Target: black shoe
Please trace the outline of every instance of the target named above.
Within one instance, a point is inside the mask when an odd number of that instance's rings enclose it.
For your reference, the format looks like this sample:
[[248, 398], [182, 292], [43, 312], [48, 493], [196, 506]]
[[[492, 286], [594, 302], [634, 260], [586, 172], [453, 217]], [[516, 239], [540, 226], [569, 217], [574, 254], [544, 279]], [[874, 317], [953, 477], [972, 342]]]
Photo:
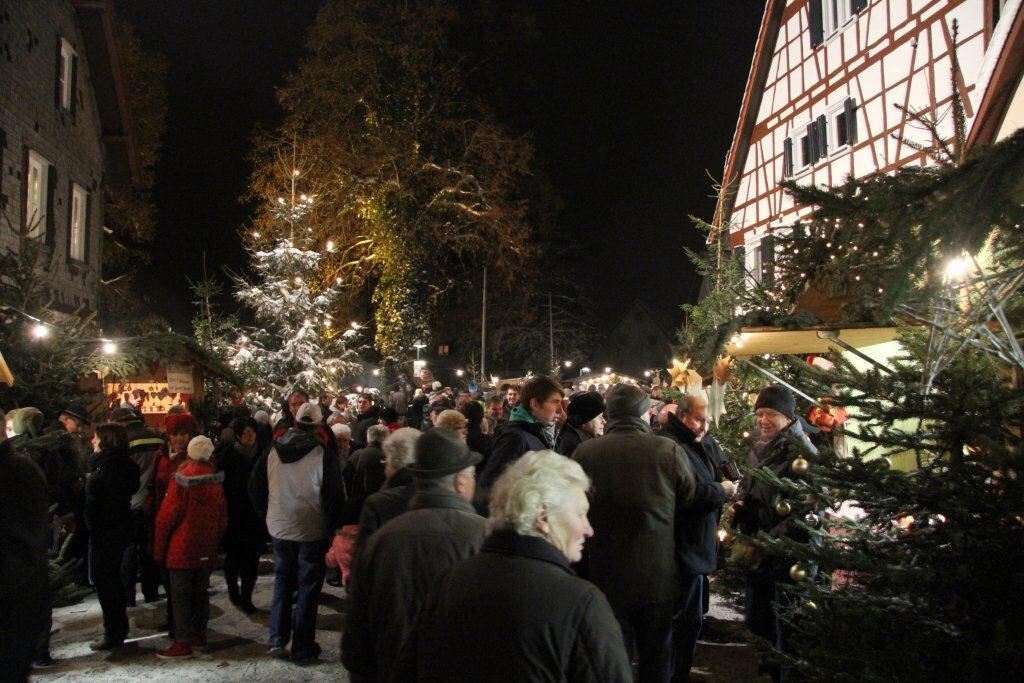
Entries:
[[251, 598], [241, 597], [236, 606], [242, 611], [247, 614], [254, 614], [259, 611], [253, 603], [252, 604]]
[[33, 661], [31, 665], [33, 669], [45, 669], [53, 666], [57, 663], [52, 657], [48, 651], [47, 651]]
[[239, 588], [237, 580], [233, 581], [229, 579], [227, 582], [228, 593], [231, 604], [238, 606], [240, 598]]
[[123, 645], [123, 639], [118, 640], [105, 637], [102, 639], [89, 644], [90, 649], [94, 651], [107, 651], [115, 649]]
[[307, 665], [319, 661], [319, 656], [323, 649], [316, 643], [314, 643], [311, 653], [305, 656], [297, 657], [292, 652], [292, 662], [299, 665]]

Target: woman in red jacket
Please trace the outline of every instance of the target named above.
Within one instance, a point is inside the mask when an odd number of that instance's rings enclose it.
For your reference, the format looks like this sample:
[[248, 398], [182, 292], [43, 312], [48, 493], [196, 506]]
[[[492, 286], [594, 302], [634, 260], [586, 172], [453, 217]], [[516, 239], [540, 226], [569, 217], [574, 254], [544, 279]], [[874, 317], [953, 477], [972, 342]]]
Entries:
[[187, 461], [175, 474], [171, 480], [156, 520], [154, 555], [156, 560], [168, 569], [170, 575], [172, 608], [174, 616], [174, 642], [172, 646], [158, 653], [158, 657], [165, 659], [190, 658], [193, 653], [192, 648], [205, 646], [205, 633], [209, 615], [208, 583], [211, 570], [217, 559], [218, 547], [226, 527], [227, 515], [223, 486], [224, 473], [216, 473], [210, 460], [215, 447], [206, 436], [197, 436], [190, 441], [187, 448]]

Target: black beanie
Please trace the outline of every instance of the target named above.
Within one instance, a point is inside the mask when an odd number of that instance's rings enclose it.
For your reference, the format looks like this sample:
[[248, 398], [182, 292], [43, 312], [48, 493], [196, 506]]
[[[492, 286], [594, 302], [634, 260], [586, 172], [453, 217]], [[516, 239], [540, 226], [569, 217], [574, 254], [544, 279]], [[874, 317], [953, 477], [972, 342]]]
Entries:
[[786, 416], [791, 419], [796, 419], [795, 403], [795, 399], [791, 391], [786, 387], [779, 385], [770, 385], [762, 390], [758, 395], [754, 407], [755, 411], [761, 408], [765, 408], [772, 409]]
[[577, 427], [591, 421], [599, 415], [604, 412], [605, 408], [604, 398], [597, 392], [584, 392], [575, 394], [571, 397], [567, 410], [567, 421], [572, 425]]

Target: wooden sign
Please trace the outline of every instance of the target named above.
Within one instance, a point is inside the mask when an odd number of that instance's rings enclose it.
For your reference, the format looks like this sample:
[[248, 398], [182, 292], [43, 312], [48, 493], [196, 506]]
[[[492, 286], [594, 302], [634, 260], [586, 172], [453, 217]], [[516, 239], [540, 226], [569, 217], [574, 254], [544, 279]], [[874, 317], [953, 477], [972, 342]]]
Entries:
[[192, 365], [185, 365], [167, 364], [167, 391], [180, 394], [191, 394], [195, 393], [193, 380]]

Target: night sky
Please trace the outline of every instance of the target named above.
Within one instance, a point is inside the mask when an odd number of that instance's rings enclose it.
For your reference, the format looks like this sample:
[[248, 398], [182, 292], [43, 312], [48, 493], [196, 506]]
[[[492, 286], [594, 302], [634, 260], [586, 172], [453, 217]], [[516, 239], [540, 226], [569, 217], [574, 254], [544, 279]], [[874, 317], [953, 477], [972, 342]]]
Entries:
[[[714, 203], [708, 171], [718, 179], [735, 125], [764, 3], [684, 0], [644, 1], [537, 3], [539, 41], [508, 69], [523, 70], [520, 121], [530, 122], [536, 151], [564, 204], [559, 221], [566, 240], [578, 245], [580, 276], [598, 303], [598, 322], [610, 326], [635, 298], [642, 297], [678, 317], [678, 305], [695, 298], [698, 284], [682, 249], [703, 242], [686, 216], [711, 217]], [[305, 30], [315, 18], [318, 3], [295, 0], [134, 0], [119, 3], [119, 10], [134, 24], [145, 46], [167, 57], [169, 106], [163, 152], [157, 171], [158, 232], [153, 261], [141, 277], [153, 309], [180, 330], [186, 330], [192, 311], [185, 277], [201, 278], [203, 250], [211, 271], [244, 268], [245, 258], [238, 234], [253, 208], [240, 203], [251, 168], [248, 158], [254, 129], [275, 127], [281, 121], [273, 91], [304, 54]]]

